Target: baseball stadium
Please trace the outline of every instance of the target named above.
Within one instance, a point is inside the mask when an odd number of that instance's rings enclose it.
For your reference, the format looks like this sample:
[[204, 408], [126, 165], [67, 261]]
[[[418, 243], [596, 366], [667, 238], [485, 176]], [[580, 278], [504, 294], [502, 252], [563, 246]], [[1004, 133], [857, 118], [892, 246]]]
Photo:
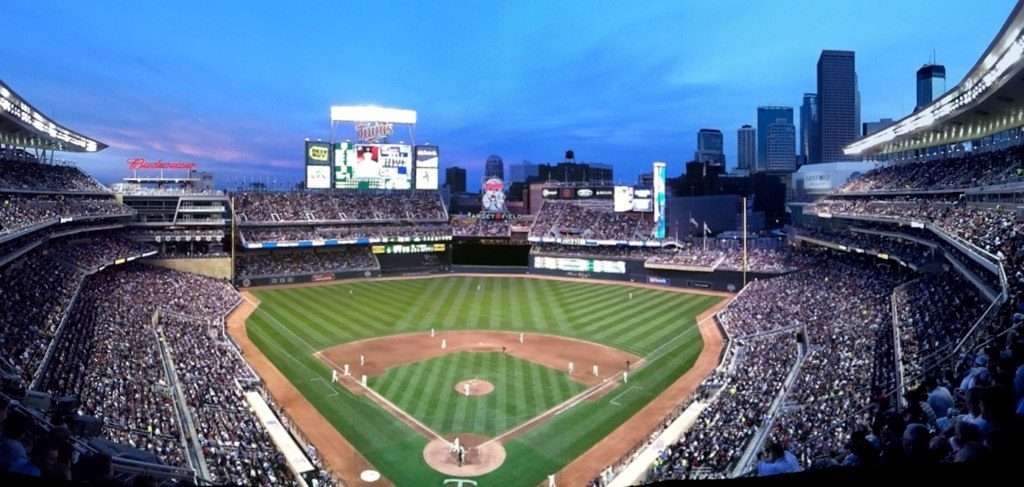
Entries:
[[[325, 106], [304, 125], [320, 124], [319, 136], [294, 141], [288, 175], [299, 185], [275, 189], [262, 182], [225, 186], [206, 162], [132, 154], [108, 183], [80, 162], [126, 149], [120, 139], [104, 141], [67, 119], [60, 100], [46, 99], [47, 114], [23, 94], [32, 90], [0, 78], [0, 466], [5, 485], [204, 486], [408, 486], [609, 487], [781, 476], [785, 480], [891, 479], [896, 471], [934, 480], [1010, 467], [1024, 448], [1024, 54], [1024, 3], [1017, 3], [962, 79], [921, 102], [922, 71], [918, 71], [918, 106], [908, 114], [829, 146], [837, 100], [822, 84], [853, 52], [823, 50], [819, 62], [819, 151], [833, 151], [834, 163], [778, 171], [779, 134], [788, 135], [788, 157], [795, 157], [792, 118], [770, 123], [767, 160], [726, 175], [718, 130], [718, 159], [705, 140], [681, 174], [669, 161], [650, 160], [635, 184], [613, 177], [614, 165], [579, 162], [571, 149], [555, 162], [506, 176], [500, 156], [488, 157], [478, 191], [466, 191], [465, 172], [444, 160], [460, 148], [419, 142], [434, 123], [413, 109], [359, 104]], [[825, 165], [851, 168], [840, 177], [822, 172]]]

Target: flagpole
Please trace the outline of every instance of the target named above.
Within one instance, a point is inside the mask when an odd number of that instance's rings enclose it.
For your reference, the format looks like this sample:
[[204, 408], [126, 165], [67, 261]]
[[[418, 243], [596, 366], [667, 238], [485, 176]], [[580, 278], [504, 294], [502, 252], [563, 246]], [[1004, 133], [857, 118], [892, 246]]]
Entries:
[[747, 253], [747, 230], [746, 197], [742, 197], [742, 228], [743, 236], [742, 234], [743, 242], [742, 269], [743, 273], [742, 282], [742, 287], [745, 287], [747, 280], [747, 270], [748, 266]]

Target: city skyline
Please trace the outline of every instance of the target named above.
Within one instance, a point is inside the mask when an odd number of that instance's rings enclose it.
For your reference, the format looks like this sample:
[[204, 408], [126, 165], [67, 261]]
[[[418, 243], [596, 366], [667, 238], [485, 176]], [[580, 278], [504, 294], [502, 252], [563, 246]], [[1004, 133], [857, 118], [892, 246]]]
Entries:
[[[763, 105], [800, 106], [803, 93], [815, 92], [815, 62], [824, 48], [856, 51], [862, 120], [901, 119], [916, 105], [915, 72], [937, 51], [936, 61], [946, 66], [948, 88], [956, 84], [991, 39], [1014, 2], [990, 2], [966, 14], [920, 1], [884, 5], [893, 16], [871, 17], [872, 6], [858, 2], [828, 3], [796, 1], [767, 4], [728, 2], [718, 6], [655, 2], [637, 12], [578, 2], [553, 13], [538, 5], [485, 5], [468, 13], [453, 3], [427, 8], [409, 2], [344, 8], [321, 2], [298, 9], [256, 3], [243, 10], [227, 3], [191, 8], [156, 4], [104, 9], [59, 3], [14, 1], [6, 9], [12, 38], [32, 38], [39, 23], [56, 24], [47, 34], [50, 42], [8, 44], [0, 47], [6, 62], [0, 78], [60, 123], [112, 145], [97, 155], [66, 155], [108, 182], [124, 175], [128, 157], [193, 161], [216, 173], [219, 185], [244, 175], [296, 181], [302, 178], [302, 139], [330, 137], [326, 111], [331, 104], [371, 103], [419, 110], [417, 141], [441, 146], [442, 166], [466, 166], [471, 182], [479, 180], [489, 153], [511, 161], [558, 162], [566, 149], [574, 149], [580, 159], [614, 163], [619, 181], [633, 181], [656, 160], [667, 160], [669, 176], [678, 175], [696, 150], [696, 131], [704, 127], [722, 130], [728, 168], [736, 166], [737, 128], [755, 122], [755, 109]], [[357, 24], [363, 19], [385, 18], [413, 28], [395, 30], [365, 42], [335, 28], [311, 29], [306, 23], [311, 12]], [[732, 15], [723, 26], [702, 21], [724, 9]], [[388, 60], [371, 70], [348, 59]], [[456, 33], [439, 27], [441, 22], [469, 26]], [[564, 29], [565, 18], [572, 19], [572, 29]], [[948, 43], [950, 35], [963, 42]]]

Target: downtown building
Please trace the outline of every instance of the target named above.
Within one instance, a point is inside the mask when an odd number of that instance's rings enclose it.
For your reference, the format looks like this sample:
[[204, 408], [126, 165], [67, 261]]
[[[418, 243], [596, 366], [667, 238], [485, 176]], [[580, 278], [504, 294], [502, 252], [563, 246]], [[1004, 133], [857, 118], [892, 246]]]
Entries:
[[756, 168], [757, 154], [757, 130], [751, 126], [744, 124], [737, 132], [737, 170], [741, 171], [750, 172]]
[[823, 50], [817, 63], [817, 93], [820, 118], [819, 140], [820, 158], [817, 162], [831, 162], [853, 160], [854, 158], [844, 155], [843, 148], [860, 137], [859, 99], [855, 66], [855, 53], [851, 51]]
[[803, 102], [800, 109], [800, 118], [799, 149], [798, 153], [799, 165], [808, 164], [813, 164], [821, 162], [820, 144], [820, 112], [818, 104], [818, 95], [815, 93], [805, 93], [803, 96]]
[[776, 123], [793, 124], [793, 111], [792, 107], [778, 106], [762, 106], [757, 108], [757, 128], [756, 132], [757, 142], [757, 164], [751, 168], [752, 172], [767, 170], [767, 143], [769, 126]]
[[724, 143], [724, 138], [722, 132], [717, 129], [708, 129], [704, 128], [699, 130], [697, 140], [697, 150], [694, 156], [694, 160], [698, 162], [705, 162], [725, 166]]

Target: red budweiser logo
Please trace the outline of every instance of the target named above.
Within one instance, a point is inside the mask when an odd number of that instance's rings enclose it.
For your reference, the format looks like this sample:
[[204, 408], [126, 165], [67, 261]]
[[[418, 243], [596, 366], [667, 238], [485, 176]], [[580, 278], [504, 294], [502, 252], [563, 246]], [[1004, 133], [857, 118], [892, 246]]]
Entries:
[[134, 159], [129, 159], [128, 164], [129, 170], [165, 169], [193, 170], [197, 168], [197, 163], [187, 162], [168, 162], [160, 161], [148, 162], [141, 158], [136, 158]]

